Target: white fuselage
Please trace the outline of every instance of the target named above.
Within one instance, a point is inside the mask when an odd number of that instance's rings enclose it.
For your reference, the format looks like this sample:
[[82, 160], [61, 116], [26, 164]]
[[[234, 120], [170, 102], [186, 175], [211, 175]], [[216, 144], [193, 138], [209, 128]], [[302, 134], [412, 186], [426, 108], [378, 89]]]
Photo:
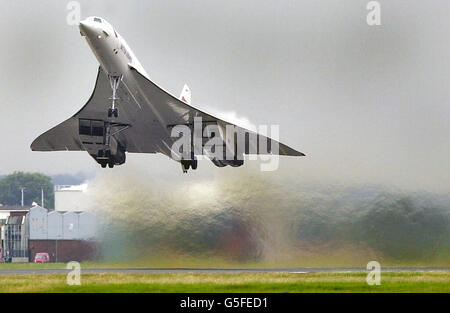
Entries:
[[84, 36], [103, 70], [110, 76], [122, 76], [126, 78], [129, 71], [129, 64], [135, 68], [142, 74], [148, 78], [148, 75], [130, 48], [126, 42], [104, 18], [94, 17], [90, 17], [80, 22], [80, 31], [83, 37]]

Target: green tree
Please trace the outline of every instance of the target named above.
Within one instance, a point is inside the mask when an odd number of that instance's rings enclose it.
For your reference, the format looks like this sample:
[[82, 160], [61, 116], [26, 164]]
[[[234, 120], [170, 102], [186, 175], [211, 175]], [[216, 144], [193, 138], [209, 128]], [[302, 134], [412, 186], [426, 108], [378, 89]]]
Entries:
[[44, 206], [49, 209], [54, 209], [54, 187], [51, 181], [51, 177], [45, 175], [40, 173], [33, 173], [15, 172], [0, 179], [0, 203], [4, 205], [21, 205], [21, 188], [25, 188], [24, 193], [24, 205], [30, 205], [34, 202], [41, 204], [41, 187], [44, 191]]

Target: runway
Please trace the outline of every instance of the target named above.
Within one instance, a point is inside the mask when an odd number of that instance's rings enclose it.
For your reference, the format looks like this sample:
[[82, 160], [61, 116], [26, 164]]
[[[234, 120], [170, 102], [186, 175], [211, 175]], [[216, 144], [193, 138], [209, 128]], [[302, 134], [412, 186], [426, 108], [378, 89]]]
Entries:
[[[84, 268], [81, 267], [81, 272], [85, 274], [175, 274], [179, 273], [210, 274], [228, 274], [251, 273], [293, 273], [297, 274], [320, 273], [334, 273], [357, 272], [367, 272], [366, 268], [285, 268], [231, 268], [227, 269], [219, 268]], [[0, 269], [0, 275], [24, 275], [55, 274], [66, 274], [71, 271], [67, 269]], [[433, 268], [421, 267], [390, 267], [388, 268], [381, 268], [381, 272], [421, 272], [450, 271], [450, 267], [437, 267]]]

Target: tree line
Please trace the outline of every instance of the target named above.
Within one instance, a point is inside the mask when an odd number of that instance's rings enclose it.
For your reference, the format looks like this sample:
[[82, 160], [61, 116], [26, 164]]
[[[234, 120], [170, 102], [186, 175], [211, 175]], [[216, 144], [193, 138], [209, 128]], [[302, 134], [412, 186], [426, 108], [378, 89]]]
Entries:
[[51, 177], [40, 173], [27, 173], [18, 171], [6, 176], [0, 177], [0, 204], [5, 205], [21, 205], [22, 197], [22, 188], [23, 192], [24, 205], [29, 206], [34, 202], [42, 206], [41, 195], [42, 189], [44, 193], [44, 206], [49, 209], [54, 209], [54, 187]]

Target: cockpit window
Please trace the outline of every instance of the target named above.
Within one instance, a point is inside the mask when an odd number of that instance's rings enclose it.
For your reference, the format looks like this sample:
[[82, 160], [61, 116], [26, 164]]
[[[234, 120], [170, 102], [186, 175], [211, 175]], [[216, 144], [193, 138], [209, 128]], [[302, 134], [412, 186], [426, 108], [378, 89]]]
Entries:
[[99, 18], [94, 18], [94, 22], [102, 23], [102, 20]]

